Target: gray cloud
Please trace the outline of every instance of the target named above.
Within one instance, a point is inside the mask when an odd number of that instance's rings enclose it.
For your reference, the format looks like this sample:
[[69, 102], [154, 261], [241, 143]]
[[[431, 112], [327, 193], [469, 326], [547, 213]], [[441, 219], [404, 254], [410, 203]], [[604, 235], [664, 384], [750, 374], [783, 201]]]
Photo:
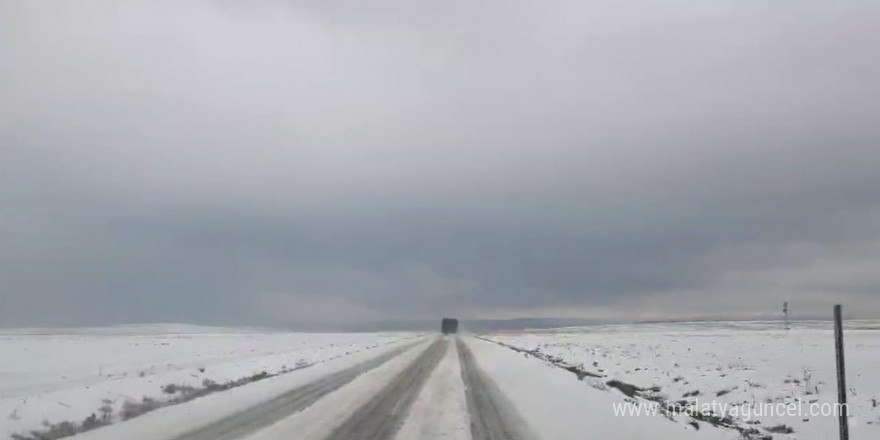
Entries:
[[372, 3], [293, 1], [225, 2], [0, 2], [0, 234], [0, 325], [25, 325], [168, 321], [219, 323], [282, 323], [431, 317], [446, 313], [470, 317], [579, 316], [630, 319], [650, 317], [749, 316], [773, 313], [786, 298], [805, 314], [821, 313], [833, 301], [844, 301], [866, 317], [880, 315], [880, 172], [880, 57], [880, 7], [870, 2], [684, 2], [432, 2], [384, 0]]

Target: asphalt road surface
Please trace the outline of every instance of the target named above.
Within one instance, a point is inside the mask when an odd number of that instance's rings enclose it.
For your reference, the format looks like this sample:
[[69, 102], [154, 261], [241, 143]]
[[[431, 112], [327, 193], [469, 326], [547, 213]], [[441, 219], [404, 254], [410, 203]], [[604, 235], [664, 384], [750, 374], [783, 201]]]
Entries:
[[398, 433], [409, 416], [411, 407], [422, 391], [432, 374], [445, 356], [456, 355], [460, 366], [460, 382], [454, 385], [464, 390], [467, 412], [463, 417], [469, 418], [469, 431], [460, 436], [442, 434], [437, 438], [469, 438], [473, 440], [527, 440], [532, 438], [513, 407], [487, 375], [482, 372], [467, 344], [457, 336], [433, 336], [430, 341], [419, 341], [396, 349], [301, 387], [291, 390], [276, 398], [238, 413], [219, 422], [211, 424], [177, 437], [172, 440], [229, 440], [244, 439], [309, 407], [327, 396], [344, 388], [354, 380], [370, 371], [389, 367], [392, 359], [420, 350], [392, 379], [354, 411], [343, 415], [330, 433], [322, 438], [328, 440], [390, 440], [398, 438]]
[[531, 438], [524, 423], [517, 414], [512, 405], [493, 382], [481, 371], [474, 361], [474, 357], [467, 345], [460, 339], [456, 339], [463, 380], [466, 387], [467, 406], [471, 422], [471, 434], [473, 440], [526, 440]]

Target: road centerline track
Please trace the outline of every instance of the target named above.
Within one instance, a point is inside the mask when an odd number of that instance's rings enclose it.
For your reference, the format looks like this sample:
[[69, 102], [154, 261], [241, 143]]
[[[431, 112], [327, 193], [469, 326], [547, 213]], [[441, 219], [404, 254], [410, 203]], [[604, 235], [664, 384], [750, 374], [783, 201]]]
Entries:
[[326, 440], [367, 440], [392, 439], [402, 425], [408, 413], [410, 407], [434, 370], [445, 355], [449, 347], [449, 341], [445, 338], [439, 338], [434, 342], [393, 381], [382, 390], [371, 400], [353, 414], [327, 437]]
[[255, 432], [308, 407], [326, 395], [346, 385], [362, 374], [381, 365], [423, 342], [423, 341], [410, 343], [348, 368], [331, 374], [318, 380], [293, 389], [273, 399], [238, 413], [230, 417], [174, 438], [174, 440], [235, 440]]
[[475, 362], [473, 354], [459, 336], [456, 341], [461, 367], [462, 378], [465, 383], [465, 393], [468, 410], [471, 420], [471, 432], [472, 440], [530, 440], [535, 437], [528, 432], [524, 421], [518, 414], [513, 406], [501, 392], [492, 380], [483, 373]]

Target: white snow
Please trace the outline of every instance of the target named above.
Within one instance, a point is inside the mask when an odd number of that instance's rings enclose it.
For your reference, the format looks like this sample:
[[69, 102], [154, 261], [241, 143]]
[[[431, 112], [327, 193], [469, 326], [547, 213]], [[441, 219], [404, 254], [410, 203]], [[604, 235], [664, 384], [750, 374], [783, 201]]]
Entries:
[[498, 386], [509, 399], [535, 435], [544, 440], [582, 440], [586, 438], [605, 438], [618, 440], [675, 439], [719, 440], [732, 438], [730, 432], [709, 428], [697, 431], [686, 425], [672, 422], [661, 416], [649, 416], [633, 417], [615, 416], [613, 405], [624, 402], [623, 394], [606, 392], [592, 388], [585, 382], [578, 381], [571, 373], [543, 362], [489, 342], [468, 338], [467, 342], [479, 366]]
[[[837, 438], [837, 416], [809, 415], [810, 403], [825, 404], [818, 409], [830, 408], [837, 399], [833, 330], [830, 322], [796, 322], [789, 331], [779, 322], [723, 322], [719, 323], [684, 323], [593, 326], [545, 331], [499, 333], [489, 336], [493, 340], [563, 358], [568, 363], [582, 366], [586, 370], [605, 374], [605, 378], [593, 382], [603, 383], [610, 379], [616, 379], [642, 387], [661, 386], [661, 393], [671, 400], [685, 399], [684, 394], [699, 391], [699, 395], [686, 398], [702, 405], [713, 402], [738, 408], [740, 422], [746, 422], [744, 410], [753, 407], [750, 420], [762, 429], [783, 424], [794, 428], [793, 434], [773, 434], [774, 438], [807, 440]], [[870, 440], [880, 437], [880, 381], [876, 376], [880, 369], [880, 321], [850, 321], [845, 329], [848, 396], [850, 417], [850, 439]], [[801, 405], [806, 414], [756, 415], [753, 409], [766, 402]], [[619, 391], [610, 389], [611, 395], [621, 395]]]
[[453, 340], [445, 356], [434, 371], [410, 409], [410, 414], [395, 438], [399, 440], [419, 439], [424, 440], [470, 440], [470, 420], [468, 414], [464, 383], [462, 378], [457, 348]]
[[[522, 416], [529, 430], [548, 440], [581, 439], [585, 438], [733, 440], [739, 433], [700, 422], [698, 430], [691, 426], [689, 416], [617, 415], [614, 408], [631, 399], [604, 384], [611, 378], [643, 387], [658, 386], [664, 399], [722, 403], [742, 407], [763, 403], [817, 402], [830, 404], [836, 400], [833, 332], [828, 322], [798, 322], [788, 331], [779, 323], [753, 322], [749, 323], [689, 323], [613, 325], [491, 334], [490, 339], [559, 358], [605, 377], [578, 380], [575, 375], [549, 363], [490, 342], [465, 337], [479, 367], [494, 381]], [[0, 331], [0, 438], [40, 427], [41, 422], [80, 421], [95, 411], [108, 399], [115, 414], [125, 400], [170, 398], [159, 387], [169, 384], [201, 385], [206, 378], [222, 383], [263, 371], [274, 374], [298, 363], [312, 366], [158, 410], [77, 436], [76, 440], [163, 440], [222, 419], [242, 410], [419, 338], [418, 334], [304, 334], [271, 332], [266, 330], [141, 326], [97, 329], [37, 329]], [[427, 337], [420, 344], [327, 395], [313, 405], [252, 435], [249, 440], [282, 438], [321, 439], [394, 380], [429, 345]], [[413, 404], [397, 438], [468, 440], [470, 424], [457, 352], [453, 343]], [[880, 321], [851, 321], [845, 330], [852, 440], [870, 440], [880, 433], [880, 384], [873, 376], [880, 368]], [[772, 415], [763, 414], [748, 420], [738, 417], [742, 426], [762, 429], [783, 424], [794, 428], [793, 434], [773, 433], [775, 439], [819, 440], [836, 437], [837, 417]], [[683, 397], [697, 390], [700, 395]]]
[[[272, 374], [288, 369], [318, 364], [277, 378], [267, 379], [242, 388], [252, 388], [263, 382], [288, 383], [295, 375], [300, 382], [361, 359], [376, 356], [380, 351], [415, 335], [403, 333], [352, 333], [334, 334], [273, 332], [254, 329], [154, 325], [85, 329], [10, 329], [0, 332], [0, 422], [0, 438], [41, 428], [44, 422], [81, 421], [106, 404], [117, 418], [124, 401], [141, 401], [145, 396], [159, 400], [172, 398], [160, 388], [171, 383], [201, 387], [205, 379], [223, 383], [262, 372]], [[189, 407], [204, 407], [209, 396], [181, 405]], [[334, 359], [347, 360], [323, 367]], [[252, 404], [264, 397], [255, 395]], [[229, 408], [240, 407], [241, 400]], [[217, 394], [230, 394], [235, 389]]]
[[328, 394], [309, 407], [245, 438], [245, 440], [273, 440], [284, 439], [311, 440], [324, 440], [338, 427], [396, 378], [423, 353], [433, 340], [424, 342], [383, 364], [361, 375], [345, 386]]

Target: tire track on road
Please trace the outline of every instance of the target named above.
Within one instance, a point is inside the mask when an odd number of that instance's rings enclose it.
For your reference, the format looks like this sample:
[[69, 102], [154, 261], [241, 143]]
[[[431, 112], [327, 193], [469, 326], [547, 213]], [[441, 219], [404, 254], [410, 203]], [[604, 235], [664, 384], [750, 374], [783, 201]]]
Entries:
[[456, 341], [461, 367], [462, 377], [465, 382], [467, 405], [471, 420], [471, 432], [472, 440], [531, 440], [535, 437], [530, 433], [525, 423], [513, 406], [501, 392], [495, 383], [481, 371], [475, 362], [473, 354], [459, 336]]
[[427, 349], [392, 382], [326, 437], [327, 440], [381, 440], [392, 439], [403, 424], [410, 408], [433, 371], [445, 355], [449, 347], [449, 341], [443, 338], [439, 338]]
[[362, 374], [379, 366], [423, 342], [417, 341], [392, 350], [377, 357], [360, 363], [341, 371], [329, 375], [314, 382], [296, 388], [273, 399], [245, 410], [221, 421], [206, 426], [177, 437], [173, 440], [232, 440], [242, 438], [308, 407], [326, 395], [346, 385]]

